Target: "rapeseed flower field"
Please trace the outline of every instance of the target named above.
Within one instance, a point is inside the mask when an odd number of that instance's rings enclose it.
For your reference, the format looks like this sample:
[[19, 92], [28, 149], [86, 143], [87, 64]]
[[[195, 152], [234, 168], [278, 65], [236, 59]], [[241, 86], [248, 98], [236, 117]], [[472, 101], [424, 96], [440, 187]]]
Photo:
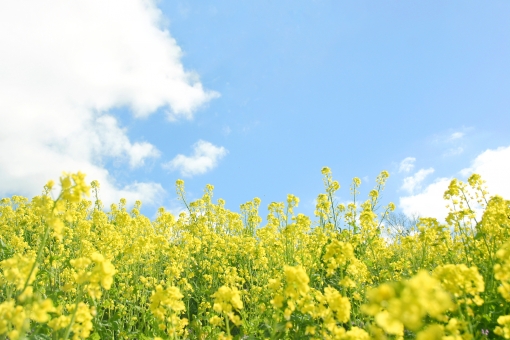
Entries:
[[314, 219], [294, 212], [299, 203], [298, 197], [289, 194], [285, 203], [270, 203], [265, 226], [259, 212], [261, 200], [256, 198], [242, 205], [239, 212], [228, 211], [222, 198], [213, 203], [213, 185], [207, 186], [201, 199], [188, 203], [182, 179], [176, 182], [177, 193], [189, 212], [175, 216], [161, 207], [153, 221], [140, 213], [141, 201], [128, 211], [125, 199], [105, 210], [100, 198], [100, 185], [95, 181], [88, 185], [83, 174], [64, 174], [60, 180], [60, 194], [54, 199], [55, 182], [46, 183], [42, 194], [32, 199], [16, 196], [0, 200], [0, 339], [339, 339], [352, 340], [375, 339], [439, 339], [450, 340], [494, 338], [510, 339], [510, 202], [498, 196], [489, 197], [481, 177], [475, 174], [465, 183], [454, 179], [443, 196], [451, 209], [444, 225], [432, 218], [422, 218], [410, 229], [393, 227], [385, 221], [395, 208], [393, 202], [383, 207], [379, 200], [389, 174], [385, 170], [376, 178], [376, 186], [365, 201], [359, 198], [360, 179], [354, 178], [351, 185], [352, 203], [345, 205], [335, 203], [335, 192], [341, 188], [328, 168], [322, 168], [325, 193], [318, 195]]

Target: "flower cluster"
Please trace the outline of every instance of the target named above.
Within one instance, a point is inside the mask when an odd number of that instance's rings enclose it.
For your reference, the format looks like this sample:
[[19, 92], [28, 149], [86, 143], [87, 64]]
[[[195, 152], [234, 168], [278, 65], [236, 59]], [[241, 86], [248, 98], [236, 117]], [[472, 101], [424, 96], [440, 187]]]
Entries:
[[[70, 260], [70, 264], [77, 271], [73, 274], [74, 282], [79, 285], [84, 285], [87, 292], [93, 299], [98, 299], [102, 297], [101, 287], [109, 291], [113, 282], [113, 277], [116, 272], [115, 268], [110, 261], [105, 259], [103, 255], [96, 252], [90, 255], [90, 257], [83, 257]], [[93, 264], [92, 269], [88, 268]]]
[[444, 290], [439, 281], [430, 276], [426, 271], [421, 271], [409, 280], [393, 284], [385, 283], [376, 288], [371, 289], [367, 294], [368, 304], [363, 306], [364, 312], [375, 317], [376, 324], [389, 334], [403, 335], [404, 331], [404, 327], [413, 331], [419, 330], [423, 325], [424, 317], [428, 315], [432, 318], [439, 321], [446, 321], [447, 319], [444, 313], [450, 309], [453, 305], [449, 294]]
[[459, 300], [459, 303], [465, 302], [468, 304], [474, 303], [479, 306], [485, 303], [479, 294], [485, 291], [485, 286], [483, 278], [480, 274], [477, 267], [472, 267], [468, 268], [465, 264], [449, 264], [447, 265], [439, 266], [434, 270], [433, 274], [441, 283], [444, 289], [450, 293], [456, 298], [461, 297], [465, 299]]
[[243, 309], [243, 304], [240, 293], [237, 288], [233, 288], [225, 286], [221, 286], [212, 296], [214, 300], [213, 310], [219, 314], [214, 316], [210, 319], [211, 324], [218, 326], [221, 326], [225, 321], [225, 327], [227, 334], [225, 337], [223, 332], [221, 336], [227, 339], [231, 338], [230, 321], [236, 326], [240, 326], [242, 322], [241, 318], [235, 312]]
[[[227, 209], [225, 200], [213, 201], [213, 185], [207, 185], [200, 199], [188, 203], [183, 180], [176, 181], [176, 192], [186, 210], [177, 216], [161, 207], [153, 221], [141, 214], [141, 201], [128, 202], [124, 199], [106, 209], [100, 199], [100, 185], [96, 180], [87, 185], [83, 174], [64, 174], [60, 180], [60, 193], [55, 192], [56, 182], [47, 182], [41, 195], [32, 199], [16, 196], [0, 199], [0, 339], [229, 339], [335, 339], [354, 340], [385, 339], [452, 340], [490, 338], [510, 338], [510, 202], [498, 196], [489, 197], [480, 175], [472, 175], [466, 183], [454, 179], [443, 197], [449, 200], [450, 212], [445, 223], [425, 216], [414, 221], [398, 217], [394, 203], [382, 204], [382, 191], [390, 175], [385, 170], [377, 177], [373, 188], [363, 188], [360, 178], [354, 178], [350, 187], [352, 198], [347, 204], [336, 201], [341, 185], [326, 166], [322, 169], [324, 189], [317, 197], [315, 220], [298, 212], [299, 198], [289, 193], [283, 202], [273, 202], [268, 205], [266, 219], [261, 218], [262, 202], [258, 197], [241, 205], [239, 213]], [[365, 200], [360, 199], [361, 188], [369, 194]], [[93, 202], [86, 199], [92, 188]]]
[[160, 285], [157, 285], [155, 291], [153, 291], [150, 301], [150, 310], [155, 317], [160, 321], [159, 328], [162, 330], [166, 330], [169, 336], [175, 337], [178, 335], [182, 335], [184, 327], [188, 324], [188, 320], [184, 318], [180, 319], [180, 314], [185, 311], [185, 306], [182, 300], [183, 296], [178, 287], [172, 286], [165, 289]]

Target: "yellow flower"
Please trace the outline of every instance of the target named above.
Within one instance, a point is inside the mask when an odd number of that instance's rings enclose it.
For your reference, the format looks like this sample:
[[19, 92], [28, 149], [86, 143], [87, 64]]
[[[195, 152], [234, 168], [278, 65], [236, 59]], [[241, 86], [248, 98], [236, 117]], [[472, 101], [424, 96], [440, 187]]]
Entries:
[[[111, 262], [105, 259], [104, 256], [96, 252], [90, 254], [90, 258], [86, 257], [70, 260], [71, 265], [78, 271], [73, 275], [74, 279], [77, 284], [84, 284], [87, 291], [90, 296], [95, 299], [99, 299], [102, 295], [100, 288], [102, 287], [107, 290], [110, 289], [113, 282], [113, 277], [117, 271]], [[94, 264], [93, 268], [88, 268], [92, 263]]]
[[281, 280], [279, 279], [269, 279], [268, 288], [275, 292], [279, 289], [280, 289], [281, 285]]
[[404, 326], [403, 322], [399, 320], [399, 318], [392, 315], [387, 311], [380, 311], [375, 317], [376, 323], [389, 334], [399, 335], [404, 333]]
[[494, 333], [506, 339], [510, 339], [510, 315], [505, 315], [507, 316], [500, 316], [497, 321], [499, 325], [503, 326], [504, 327], [497, 326], [494, 331]]
[[[18, 254], [16, 254], [11, 258], [0, 262], [0, 266], [3, 270], [3, 274], [6, 280], [10, 283], [15, 285], [18, 290], [24, 289], [25, 283], [29, 285], [33, 283], [36, 277], [37, 271], [37, 267], [36, 265], [32, 273], [30, 273], [33, 267], [35, 262], [35, 258], [32, 258]], [[28, 277], [30, 274], [30, 278]]]
[[361, 308], [366, 314], [375, 316], [376, 323], [389, 334], [400, 334], [404, 326], [411, 330], [417, 330], [421, 328], [423, 323], [423, 319], [427, 314], [431, 317], [437, 320], [446, 321], [444, 313], [453, 306], [449, 294], [443, 290], [439, 281], [432, 277], [425, 271], [423, 270], [409, 280], [391, 285], [385, 284], [371, 290], [367, 293], [367, 297], [370, 303]]
[[499, 260], [500, 263], [497, 263], [494, 267], [495, 278], [500, 281], [500, 286], [498, 287], [498, 291], [506, 300], [510, 302], [510, 241], [506, 243], [497, 251], [496, 256]]
[[110, 261], [105, 259], [104, 256], [98, 253], [93, 253], [90, 258], [94, 263], [95, 265], [92, 272], [91, 278], [91, 282], [100, 283], [104, 289], [109, 290], [113, 282], [113, 277], [117, 272], [114, 266]]
[[309, 281], [309, 278], [306, 272], [302, 266], [298, 266], [294, 267], [285, 265], [284, 268], [284, 273], [286, 280], [286, 286], [284, 290], [285, 295], [290, 298], [296, 300], [301, 296], [306, 295], [310, 289], [308, 285]]
[[272, 305], [276, 307], [277, 308], [282, 308], [283, 306], [284, 298], [283, 296], [278, 294], [279, 295], [275, 295], [275, 297], [270, 301]]
[[335, 289], [331, 287], [326, 287], [324, 295], [326, 300], [328, 304], [330, 309], [335, 313], [337, 320], [341, 323], [345, 323], [349, 321], [350, 315], [351, 305], [347, 297], [342, 297], [340, 293]]
[[185, 310], [185, 306], [182, 300], [183, 296], [180, 291], [177, 287], [171, 287], [164, 289], [161, 285], [157, 285], [155, 292], [152, 292], [151, 301], [149, 308], [154, 315], [160, 320], [163, 321], [168, 314], [175, 313], [179, 314]]
[[8, 334], [9, 338], [14, 339], [18, 339], [22, 330], [26, 330], [28, 325], [29, 324], [25, 322], [26, 318], [26, 314], [25, 309], [21, 306], [17, 306], [13, 300], [8, 300], [0, 304], [0, 335], [4, 334]]
[[305, 330], [305, 334], [308, 335], [314, 335], [316, 331], [316, 327], [312, 326], [307, 326]]
[[54, 318], [48, 322], [48, 326], [54, 330], [57, 331], [65, 328], [68, 327], [69, 324], [71, 320], [72, 319], [68, 316], [66, 315], [62, 315], [55, 318]]
[[60, 179], [62, 190], [62, 198], [67, 201], [71, 202], [76, 203], [80, 202], [82, 195], [90, 196], [90, 186], [87, 185], [85, 181], [85, 174], [79, 172], [75, 174], [64, 173]]
[[370, 335], [364, 330], [357, 327], [352, 327], [352, 329], [346, 332], [344, 336], [341, 338], [344, 340], [370, 340]]
[[331, 171], [329, 167], [323, 167], [321, 171], [322, 174], [325, 175], [331, 174]]
[[483, 278], [479, 273], [477, 267], [472, 267], [468, 268], [465, 264], [448, 264], [443, 266], [438, 266], [433, 272], [433, 276], [439, 280], [446, 291], [448, 291], [456, 297], [462, 297], [468, 295], [475, 297], [474, 302], [478, 305], [483, 304], [483, 301], [478, 294], [485, 290]]
[[215, 326], [219, 326], [221, 325], [223, 321], [222, 318], [216, 315], [212, 317], [209, 320], [210, 323]]
[[49, 321], [50, 320], [50, 316], [48, 313], [56, 312], [56, 310], [54, 306], [53, 307], [53, 302], [49, 299], [45, 299], [44, 301], [40, 302], [34, 302], [30, 311], [30, 318], [35, 321], [41, 323], [45, 323]]
[[343, 242], [333, 239], [330, 244], [326, 248], [326, 252], [323, 259], [326, 264], [327, 262], [327, 275], [330, 276], [334, 274], [334, 272], [337, 268], [345, 266], [348, 262], [354, 259], [354, 254], [352, 244]]
[[440, 325], [434, 324], [427, 326], [424, 330], [418, 333], [416, 339], [419, 340], [442, 340], [444, 335], [444, 327]]
[[218, 291], [212, 295], [215, 299], [215, 302], [213, 308], [218, 313], [224, 312], [228, 313], [232, 311], [232, 307], [239, 310], [243, 308], [243, 303], [240, 297], [240, 293], [236, 287], [232, 288], [223, 286], [218, 289]]
[[242, 322], [240, 317], [232, 312], [228, 313], [227, 314], [227, 315], [232, 322], [233, 323], [237, 326], [240, 326]]

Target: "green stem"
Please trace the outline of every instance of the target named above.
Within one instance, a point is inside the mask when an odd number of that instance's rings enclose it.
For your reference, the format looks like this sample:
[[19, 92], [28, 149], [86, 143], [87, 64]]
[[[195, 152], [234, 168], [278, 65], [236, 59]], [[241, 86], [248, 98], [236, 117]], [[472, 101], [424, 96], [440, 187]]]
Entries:
[[63, 339], [66, 340], [68, 339], [73, 325], [76, 317], [78, 306], [80, 302], [81, 298], [83, 294], [83, 290], [81, 286], [80, 288], [81, 288], [76, 301], [74, 310], [72, 316], [71, 320], [67, 328], [64, 336]]
[[37, 255], [33, 265], [32, 266], [29, 274], [25, 282], [22, 290], [17, 294], [16, 298], [17, 298], [24, 292], [28, 285], [31, 277], [39, 261], [47, 239], [49, 234], [50, 227], [47, 224], [43, 237], [39, 246], [38, 249]]
[[228, 315], [226, 315], [225, 320], [227, 332], [227, 334], [230, 338], [231, 333], [230, 335], [230, 330], [229, 319]]

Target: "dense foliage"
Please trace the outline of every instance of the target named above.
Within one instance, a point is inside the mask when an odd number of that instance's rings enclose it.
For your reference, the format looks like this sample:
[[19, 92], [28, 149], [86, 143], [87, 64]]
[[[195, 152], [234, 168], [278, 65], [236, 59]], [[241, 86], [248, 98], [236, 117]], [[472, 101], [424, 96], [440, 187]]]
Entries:
[[[451, 339], [510, 338], [510, 202], [498, 196], [488, 197], [479, 175], [472, 175], [466, 183], [453, 179], [444, 196], [451, 208], [445, 225], [432, 218], [422, 218], [409, 229], [385, 221], [395, 204], [380, 206], [381, 193], [389, 175], [384, 170], [376, 179], [377, 184], [366, 201], [359, 201], [360, 180], [355, 177], [351, 186], [352, 202], [346, 205], [335, 203], [335, 193], [340, 187], [328, 168], [323, 168], [325, 193], [318, 195], [314, 222], [307, 216], [293, 213], [300, 200], [289, 194], [286, 203], [270, 203], [266, 225], [259, 215], [260, 198], [241, 205], [240, 214], [227, 210], [222, 198], [213, 203], [213, 186], [207, 185], [202, 199], [186, 202], [183, 180], [176, 181], [177, 191], [188, 211], [176, 217], [161, 208], [153, 221], [139, 213], [140, 201], [128, 212], [125, 199], [106, 212], [99, 198], [99, 183], [87, 185], [82, 174], [63, 174], [59, 197], [52, 198], [54, 183], [50, 180], [41, 195], [30, 200], [17, 196], [0, 200], [0, 339], [167, 339], [415, 339]], [[92, 191], [93, 201], [82, 198]]]

